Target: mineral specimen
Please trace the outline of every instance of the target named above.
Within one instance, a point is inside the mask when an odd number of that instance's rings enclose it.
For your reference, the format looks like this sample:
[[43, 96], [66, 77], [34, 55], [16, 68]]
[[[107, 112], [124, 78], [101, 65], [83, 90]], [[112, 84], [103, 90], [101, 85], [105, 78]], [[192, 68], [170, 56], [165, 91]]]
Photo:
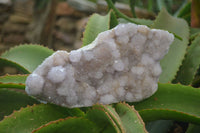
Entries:
[[74, 50], [69, 53], [65, 51], [58, 51], [49, 57], [27, 78], [26, 85], [26, 92], [31, 95], [41, 100], [68, 107], [78, 107], [91, 106], [96, 103], [109, 104], [121, 101], [136, 102], [149, 97], [156, 92], [158, 79], [162, 71], [159, 62], [168, 51], [170, 45], [174, 38], [173, 34], [163, 30], [151, 29], [145, 26], [128, 23], [129, 24], [120, 24], [113, 29], [100, 33], [95, 40], [89, 45], [77, 50]]

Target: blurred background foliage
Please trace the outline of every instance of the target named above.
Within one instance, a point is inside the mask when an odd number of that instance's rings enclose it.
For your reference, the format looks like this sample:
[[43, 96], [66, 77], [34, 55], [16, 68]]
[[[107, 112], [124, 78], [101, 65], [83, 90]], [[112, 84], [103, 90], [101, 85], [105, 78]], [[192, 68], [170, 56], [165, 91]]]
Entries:
[[[54, 50], [58, 50], [63, 49], [69, 51], [73, 49], [77, 49], [81, 47], [82, 43], [81, 39], [85, 30], [85, 26], [88, 21], [88, 16], [94, 13], [98, 13], [104, 15], [108, 13], [107, 3], [103, 0], [2, 0], [0, 3], [0, 52], [4, 52], [11, 47], [21, 44], [28, 43], [40, 44], [48, 47]], [[129, 18], [134, 17], [134, 21], [139, 22], [143, 22], [144, 24], [151, 25], [160, 11], [165, 8], [172, 16], [182, 18], [190, 25], [190, 35], [189, 39], [190, 43], [187, 45], [194, 43], [194, 47], [190, 47], [189, 52], [194, 53], [198, 56], [198, 51], [195, 52], [196, 47], [198, 47], [199, 41], [198, 37], [200, 32], [200, 1], [198, 0], [124, 0], [112, 0], [118, 10]], [[199, 132], [199, 126], [196, 126], [183, 122], [167, 120], [161, 120], [146, 124], [146, 128], [151, 132], [185, 132], [188, 126], [187, 133], [192, 133], [196, 128]], [[21, 73], [18, 71], [9, 67], [5, 67], [0, 70], [2, 75], [7, 73], [12, 74]], [[200, 79], [200, 70], [196, 73], [193, 83], [190, 83], [195, 87], [199, 87]], [[193, 55], [189, 53], [183, 64], [190, 64], [186, 61], [195, 62], [197, 58], [192, 58]], [[178, 82], [185, 83], [180, 79], [185, 76], [181, 74], [182, 67], [180, 71], [181, 78], [177, 77], [173, 82], [174, 83]], [[198, 67], [199, 63], [197, 62], [196, 66]], [[187, 68], [191, 67], [186, 65]]]
[[[32, 43], [41, 44], [49, 47], [55, 50], [61, 49], [65, 49], [70, 50], [80, 48], [82, 44], [81, 40], [84, 27], [87, 22], [88, 17], [93, 13], [106, 14], [108, 10], [105, 0], [1, 0], [0, 3], [0, 53], [10, 48], [10, 47], [24, 43]], [[147, 19], [154, 20], [159, 11], [163, 8], [166, 8], [169, 13], [174, 16], [184, 18], [190, 25], [191, 9], [191, 0], [112, 0], [115, 4], [116, 8], [129, 17], [134, 17]], [[198, 4], [195, 4], [196, 8], [198, 9]], [[198, 13], [198, 10], [194, 11]]]

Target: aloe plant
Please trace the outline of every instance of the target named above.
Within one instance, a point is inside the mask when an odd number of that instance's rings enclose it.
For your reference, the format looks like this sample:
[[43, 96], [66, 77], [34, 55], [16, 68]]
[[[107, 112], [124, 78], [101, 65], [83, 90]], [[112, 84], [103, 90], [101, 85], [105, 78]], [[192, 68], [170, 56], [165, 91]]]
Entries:
[[[13, 75], [5, 75], [0, 77], [0, 133], [14, 133], [18, 132], [23, 133], [33, 132], [37, 133], [64, 132], [69, 132], [86, 133], [91, 132], [126, 133], [167, 132], [173, 124], [173, 121], [180, 121], [189, 123], [186, 133], [200, 132], [200, 102], [200, 89], [191, 86], [200, 84], [199, 76], [200, 52], [200, 38], [199, 29], [195, 30], [195, 32], [189, 32], [189, 28], [188, 24], [184, 19], [171, 16], [165, 9], [161, 10], [155, 21], [149, 20], [124, 17], [118, 10], [114, 8], [111, 0], [107, 0], [108, 3], [111, 9], [107, 15], [103, 16], [96, 14], [91, 16], [86, 27], [83, 38], [83, 45], [85, 46], [92, 42], [100, 32], [110, 29], [119, 23], [133, 22], [134, 23], [147, 25], [151, 28], [163, 29], [173, 33], [182, 38], [181, 40], [176, 37], [167, 55], [162, 59], [161, 64], [163, 71], [158, 84], [158, 91], [151, 97], [143, 101], [135, 103], [127, 103], [123, 102], [110, 105], [104, 105], [98, 104], [91, 107], [68, 109], [70, 108], [62, 107], [52, 104], [43, 104], [39, 101], [29, 96], [24, 93], [25, 85], [25, 81], [27, 77], [37, 66], [41, 64], [44, 59], [51, 55], [54, 51], [48, 48], [38, 45], [27, 44], [14, 47], [2, 54], [0, 58], [0, 67], [10, 66], [19, 70], [23, 74]], [[157, 120], [163, 120], [152, 123], [148, 123]], [[193, 40], [190, 44], [189, 39]], [[164, 120], [171, 120], [169, 121], [162, 121]]]

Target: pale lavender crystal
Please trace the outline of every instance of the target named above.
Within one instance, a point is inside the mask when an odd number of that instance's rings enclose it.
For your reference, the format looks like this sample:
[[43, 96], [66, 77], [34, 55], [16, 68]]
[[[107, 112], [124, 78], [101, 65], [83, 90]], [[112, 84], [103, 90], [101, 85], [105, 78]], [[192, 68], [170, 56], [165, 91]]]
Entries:
[[58, 51], [49, 57], [27, 78], [26, 85], [26, 92], [30, 95], [34, 96], [40, 100], [49, 102], [68, 107], [78, 107], [91, 106], [96, 103], [109, 104], [121, 101], [136, 102], [149, 97], [157, 91], [157, 83], [162, 70], [159, 62], [168, 51], [170, 44], [173, 42], [174, 36], [166, 31], [154, 29], [150, 29], [146, 26], [127, 23], [129, 24], [121, 24], [113, 29], [100, 33], [95, 40], [89, 45], [77, 50], [74, 50], [69, 53], [65, 51]]

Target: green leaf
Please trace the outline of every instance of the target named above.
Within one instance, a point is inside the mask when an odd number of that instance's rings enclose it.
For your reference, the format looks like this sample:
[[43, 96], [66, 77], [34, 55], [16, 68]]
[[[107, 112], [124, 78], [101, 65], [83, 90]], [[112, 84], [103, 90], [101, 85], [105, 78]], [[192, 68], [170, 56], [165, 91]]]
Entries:
[[187, 133], [200, 133], [200, 125], [191, 124], [190, 123], [186, 132]]
[[155, 7], [154, 2], [154, 0], [148, 0], [148, 4], [147, 5], [148, 7], [147, 8], [149, 12], [153, 12], [155, 10], [154, 5]]
[[190, 39], [192, 40], [197, 36], [200, 34], [200, 28], [190, 28]]
[[26, 79], [28, 75], [29, 74], [25, 75], [22, 75], [19, 74], [15, 75], [8, 75], [0, 76], [0, 82], [3, 83], [18, 83], [25, 84]]
[[177, 11], [177, 17], [183, 18], [184, 19], [189, 23], [190, 23], [191, 15], [191, 2], [189, 2], [186, 0], [184, 3], [184, 4], [179, 11], [178, 13]]
[[29, 73], [33, 72], [37, 66], [41, 64], [44, 60], [46, 58], [52, 54], [53, 52], [53, 50], [47, 48], [39, 45], [21, 45], [10, 49], [10, 50], [2, 54], [1, 57], [13, 62], [22, 66], [27, 70], [29, 71]]
[[147, 122], [146, 124], [146, 128], [149, 133], [169, 133], [169, 129], [172, 128], [172, 127], [174, 123], [172, 120], [156, 120], [158, 121]]
[[85, 46], [93, 42], [99, 33], [103, 32], [104, 31], [109, 30], [110, 26], [110, 14], [109, 12], [106, 16], [102, 16], [95, 13], [96, 14], [94, 14], [90, 17], [86, 26], [85, 31], [83, 35], [83, 46]]
[[124, 14], [119, 11], [114, 5], [112, 0], [106, 0], [106, 1], [108, 5], [109, 9], [111, 9], [115, 12], [116, 16], [120, 17], [118, 18], [123, 18], [130, 22], [137, 24], [139, 23], [135, 22], [132, 18], [130, 18]]
[[116, 124], [120, 131], [120, 132], [124, 132], [125, 129], [124, 128], [122, 124], [122, 122], [119, 116], [113, 107], [108, 105], [106, 106], [95, 105], [101, 107], [107, 112], [108, 112], [111, 117]]
[[118, 21], [116, 16], [114, 12], [111, 10], [110, 13], [110, 25], [109, 29], [111, 29], [118, 25]]
[[164, 0], [156, 0], [157, 6], [159, 10], [162, 10], [164, 6], [165, 9], [167, 7]]
[[196, 28], [190, 27], [190, 34], [192, 35], [200, 33], [200, 28]]
[[[146, 25], [149, 26], [154, 23], [152, 22], [154, 21], [147, 19], [133, 18], [133, 20], [142, 25]], [[122, 18], [120, 18], [118, 19], [119, 23], [131, 23], [127, 20]]]
[[25, 88], [25, 84], [21, 84], [11, 83], [0, 83], [0, 88], [13, 88], [20, 89], [24, 90]]
[[25, 82], [28, 75], [6, 75], [4, 76], [0, 76], [0, 88], [12, 88], [25, 89]]
[[191, 4], [191, 2], [186, 1], [188, 0], [184, 0], [182, 3], [182, 4], [179, 8], [174, 14], [175, 17], [181, 16], [188, 12], [188, 9], [190, 8], [187, 7], [189, 3]]
[[166, 30], [172, 33], [174, 33], [182, 38], [182, 41], [177, 38], [175, 38], [173, 43], [171, 45], [168, 53], [161, 61], [161, 66], [163, 71], [161, 75], [159, 80], [161, 83], [165, 83], [170, 82], [174, 79], [179, 68], [181, 64], [185, 54], [188, 43], [189, 33], [189, 29], [188, 25], [186, 21], [182, 19], [173, 17], [170, 15], [168, 13], [164, 8], [159, 14], [153, 24], [152, 27], [153, 28]]
[[129, 0], [129, 5], [131, 9], [131, 12], [134, 18], [136, 18], [137, 17], [135, 11], [135, 5], [136, 7], [135, 1], [131, 0]]
[[116, 123], [116, 119], [114, 122], [113, 117], [114, 116], [110, 116], [114, 114], [110, 112], [109, 109], [105, 109], [109, 106], [103, 105], [94, 105], [92, 109], [87, 112], [86, 117], [88, 119], [95, 123], [96, 123], [97, 127], [98, 125], [99, 132], [110, 133], [117, 133], [115, 132], [119, 133], [120, 131], [120, 130], [117, 124]]
[[1, 133], [26, 133], [38, 128], [43, 125], [48, 123], [48, 122], [56, 120], [61, 118], [65, 118], [69, 116], [84, 116], [83, 112], [76, 108], [72, 109], [70, 109], [62, 107], [56, 105], [48, 104], [38, 104], [40, 105], [29, 106], [25, 108], [22, 108], [18, 111], [12, 112], [14, 113], [5, 118], [3, 119], [5, 120], [0, 121], [0, 129]]
[[[0, 120], [2, 120], [4, 115], [5, 116], [10, 114], [14, 111], [12, 110], [18, 110], [22, 107], [26, 107], [28, 105], [33, 105], [35, 103], [39, 103], [39, 102], [31, 97], [28, 96], [22, 93], [6, 89], [0, 89]], [[1, 132], [1, 127], [0, 130]]]
[[44, 126], [34, 131], [33, 133], [97, 133], [96, 129], [96, 125], [90, 121], [86, 119], [82, 118], [79, 118], [74, 117], [70, 118], [62, 119], [55, 121], [51, 122]]
[[182, 84], [187, 85], [191, 84], [199, 67], [200, 63], [200, 35], [195, 38], [195, 39], [192, 43], [187, 50], [187, 53], [185, 58], [180, 69], [177, 74], [177, 76], [174, 82], [176, 83], [179, 82]]
[[116, 111], [118, 114], [122, 122], [123, 127], [124, 125], [125, 131], [127, 133], [147, 133], [147, 131], [146, 131], [144, 123], [137, 111], [135, 110], [133, 106], [129, 106], [128, 104], [122, 103], [118, 103], [115, 107]]
[[25, 68], [19, 64], [18, 64], [14, 62], [0, 57], [0, 68], [6, 67], [10, 66], [8, 67], [13, 67], [22, 72], [22, 73], [29, 74], [30, 72]]
[[198, 88], [194, 88], [190, 86], [186, 86], [178, 84], [160, 84], [162, 83], [158, 84], [158, 89], [156, 93], [154, 95], [147, 99], [141, 102], [136, 103], [132, 103], [135, 105], [136, 110], [138, 110], [140, 114], [144, 121], [152, 121], [156, 120], [165, 119], [181, 121], [189, 122], [193, 123], [200, 124], [200, 96], [200, 89]]

